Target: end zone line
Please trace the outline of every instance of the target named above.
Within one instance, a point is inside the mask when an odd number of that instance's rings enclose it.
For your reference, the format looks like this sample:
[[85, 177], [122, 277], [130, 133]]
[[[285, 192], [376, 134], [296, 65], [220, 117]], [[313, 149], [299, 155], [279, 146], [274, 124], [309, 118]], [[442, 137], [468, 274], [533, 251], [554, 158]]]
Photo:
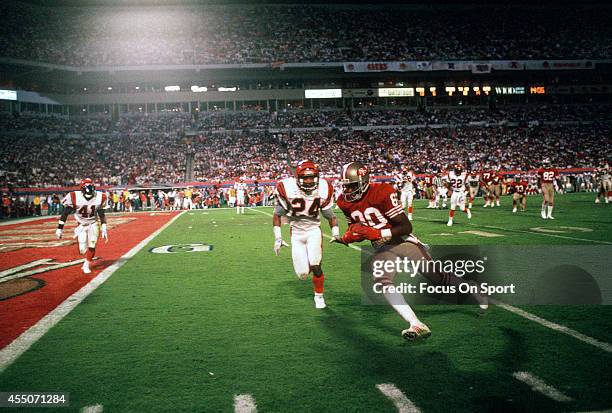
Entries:
[[514, 378], [526, 384], [534, 391], [540, 393], [549, 398], [555, 401], [560, 402], [570, 402], [574, 400], [570, 397], [562, 393], [552, 386], [546, 383], [541, 379], [539, 377], [535, 376], [528, 372], [516, 372], [512, 374]]
[[[491, 300], [491, 303], [501, 308], [548, 328], [568, 335], [575, 338], [580, 341], [601, 349], [607, 352], [612, 352], [612, 345], [606, 342], [603, 342], [583, 334], [570, 328], [560, 325], [513, 306], [495, 300]], [[351, 244], [348, 246], [361, 252], [361, 247]], [[273, 215], [263, 211], [254, 210], [269, 216]], [[331, 239], [331, 237], [327, 234], [323, 233], [324, 237]]]
[[397, 388], [394, 384], [390, 383], [386, 383], [382, 384], [377, 384], [376, 386], [381, 393], [382, 393], [393, 402], [397, 409], [398, 413], [420, 413], [420, 409], [410, 400], [406, 396], [402, 391]]
[[65, 300], [53, 310], [14, 340], [0, 351], [0, 374], [26, 351], [49, 330], [74, 309], [74, 308], [103, 283], [130, 258], [132, 257], [148, 244], [149, 242], [181, 216], [183, 213], [182, 211], [138, 244], [112, 264], [101, 272], [87, 284], [80, 289]]
[[255, 399], [249, 394], [243, 394], [239, 395], [234, 395], [234, 413], [256, 413], [257, 411]]

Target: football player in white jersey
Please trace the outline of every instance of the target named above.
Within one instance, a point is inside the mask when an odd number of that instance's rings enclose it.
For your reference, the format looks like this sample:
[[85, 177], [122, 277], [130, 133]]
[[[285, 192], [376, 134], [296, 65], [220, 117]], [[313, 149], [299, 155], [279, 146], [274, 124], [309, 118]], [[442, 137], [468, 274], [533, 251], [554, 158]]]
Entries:
[[448, 192], [448, 177], [444, 175], [435, 175], [433, 179], [434, 185], [434, 202], [435, 208], [439, 208], [438, 204], [441, 199], [442, 203], [441, 208], [444, 209], [446, 208]]
[[408, 218], [411, 222], [413, 219], [413, 207], [414, 187], [415, 175], [413, 171], [408, 170], [403, 173], [398, 173], [395, 177], [397, 188], [400, 192], [400, 198], [403, 210], [407, 208], [408, 212]]
[[247, 195], [247, 185], [242, 178], [234, 184], [234, 188], [236, 191], [236, 214], [244, 213], [245, 200]]
[[80, 181], [80, 191], [73, 191], [67, 194], [62, 201], [65, 208], [63, 213], [59, 220], [56, 232], [56, 238], [61, 239], [64, 226], [69, 214], [74, 212], [75, 218], [79, 224], [74, 231], [74, 238], [78, 238], [79, 251], [81, 255], [85, 255], [85, 260], [82, 267], [82, 271], [86, 274], [92, 273], [90, 267], [94, 258], [97, 241], [100, 234], [105, 241], [108, 242], [107, 226], [105, 214], [104, 210], [107, 204], [107, 197], [105, 193], [96, 191], [92, 179], [86, 178]]
[[465, 187], [467, 178], [467, 173], [465, 172], [460, 164], [456, 164], [453, 169], [449, 172], [447, 180], [448, 180], [452, 191], [449, 215], [448, 226], [452, 226], [456, 207], [459, 206], [461, 210], [467, 214], [468, 219], [471, 219], [471, 212], [469, 208], [466, 208], [466, 191]]
[[283, 246], [288, 245], [282, 240], [281, 231], [281, 217], [286, 216], [290, 224], [291, 230], [291, 243], [293, 264], [296, 275], [301, 279], [306, 279], [311, 271], [313, 275], [314, 300], [316, 309], [322, 309], [326, 307], [324, 296], [324, 274], [321, 267], [322, 251], [322, 239], [319, 214], [323, 215], [328, 221], [334, 238], [339, 237], [339, 230], [336, 217], [333, 211], [333, 187], [324, 179], [319, 180], [319, 170], [317, 165], [311, 161], [305, 160], [298, 163], [296, 170], [296, 176], [283, 179], [277, 184], [276, 191], [277, 204], [273, 216], [273, 227], [275, 239], [274, 250], [277, 256]]

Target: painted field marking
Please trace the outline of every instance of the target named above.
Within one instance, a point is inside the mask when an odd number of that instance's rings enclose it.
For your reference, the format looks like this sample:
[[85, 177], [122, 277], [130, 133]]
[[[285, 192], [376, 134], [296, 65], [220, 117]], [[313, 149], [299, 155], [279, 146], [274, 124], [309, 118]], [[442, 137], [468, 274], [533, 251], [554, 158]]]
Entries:
[[580, 341], [601, 349], [607, 352], [612, 352], [612, 345], [606, 342], [601, 341], [583, 334], [565, 326], [552, 322], [538, 316], [516, 307], [495, 300], [491, 300], [492, 303], [508, 311], [539, 324], [550, 329], [560, 332], [575, 338]]
[[54, 309], [0, 351], [0, 374], [27, 350], [48, 331], [75, 308], [79, 304], [109, 278], [117, 270], [145, 246], [160, 233], [178, 219], [184, 213], [181, 212], [134, 247], [115, 262], [105, 269], [97, 276], [79, 290], [70, 296]]
[[103, 411], [103, 406], [101, 405], [95, 405], [91, 406], [88, 406], [81, 409], [81, 413], [102, 413]]
[[500, 234], [482, 231], [476, 230], [470, 230], [466, 231], [461, 231], [458, 233], [464, 234], [468, 234], [475, 235], [483, 237], [491, 238], [498, 237], [502, 237], [505, 235]]
[[249, 394], [243, 394], [239, 395], [234, 395], [234, 413], [256, 413], [257, 409], [255, 399]]
[[514, 378], [526, 384], [534, 391], [540, 393], [553, 400], [559, 402], [570, 402], [574, 400], [570, 397], [565, 395], [552, 386], [546, 383], [539, 377], [535, 376], [528, 372], [516, 372], [512, 374]]
[[397, 409], [398, 413], [420, 413], [420, 409], [410, 400], [406, 396], [402, 391], [397, 388], [394, 384], [390, 383], [386, 383], [382, 384], [377, 384], [376, 386], [381, 393], [382, 393], [393, 402]]
[[[547, 320], [523, 310], [501, 302], [496, 300], [490, 300], [491, 303], [496, 305], [501, 308], [539, 324], [550, 329], [566, 334], [579, 340], [608, 352], [612, 352], [612, 345], [606, 342], [603, 342], [566, 327]], [[361, 247], [349, 244], [350, 247], [361, 252]], [[256, 211], [269, 216], [273, 215], [263, 211]], [[324, 237], [331, 239], [331, 236], [323, 233]]]
[[[528, 230], [511, 229], [488, 225], [483, 225], [475, 224], [470, 222], [466, 224], [468, 225], [482, 228], [498, 230], [508, 232], [513, 232], [531, 234], [550, 237], [573, 240], [584, 241], [595, 243], [605, 244], [612, 245], [612, 242], [608, 241], [597, 240], [574, 237], [561, 235]], [[432, 222], [442, 222], [437, 219], [431, 219], [420, 217], [415, 217], [415, 220], [420, 220]], [[579, 232], [585, 232], [584, 230]]]

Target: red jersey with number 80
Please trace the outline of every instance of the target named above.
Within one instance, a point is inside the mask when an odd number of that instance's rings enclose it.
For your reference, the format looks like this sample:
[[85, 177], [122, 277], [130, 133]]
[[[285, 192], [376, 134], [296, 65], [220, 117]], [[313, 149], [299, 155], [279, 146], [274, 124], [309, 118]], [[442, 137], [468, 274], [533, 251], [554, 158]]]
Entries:
[[94, 196], [90, 199], [88, 201], [80, 191], [74, 191], [69, 193], [63, 198], [62, 203], [65, 207], [72, 207], [75, 211], [75, 217], [78, 223], [83, 225], [92, 224], [97, 221], [97, 210], [106, 208], [107, 199], [106, 194], [98, 191], [96, 191]]
[[398, 199], [397, 193], [391, 185], [386, 183], [370, 183], [370, 187], [360, 200], [353, 202], [348, 202], [344, 197], [342, 193], [337, 201], [337, 205], [343, 212], [351, 224], [359, 222], [377, 229], [391, 229], [393, 224], [389, 221], [404, 212], [401, 203]]

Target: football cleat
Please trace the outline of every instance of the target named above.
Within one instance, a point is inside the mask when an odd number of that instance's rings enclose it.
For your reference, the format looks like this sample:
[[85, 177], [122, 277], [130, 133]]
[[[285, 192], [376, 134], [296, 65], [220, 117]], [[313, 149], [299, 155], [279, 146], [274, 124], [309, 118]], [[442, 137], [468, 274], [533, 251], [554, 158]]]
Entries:
[[545, 211], [541, 211], [541, 215], [542, 219], [547, 219], [547, 216]]
[[547, 219], [554, 220], [555, 219], [552, 215], [548, 215], [547, 218]]
[[89, 266], [89, 262], [86, 260], [85, 260], [81, 268], [83, 272], [83, 273], [87, 274], [91, 273], [91, 270]]
[[431, 331], [425, 324], [421, 323], [419, 324], [414, 324], [410, 326], [410, 328], [404, 330], [400, 333], [404, 339], [408, 341], [413, 341], [427, 338], [431, 335]]
[[448, 225], [449, 227], [453, 225], [453, 220], [451, 219], [449, 219], [447, 223], [447, 227]]
[[326, 304], [324, 298], [325, 297], [321, 294], [315, 294], [314, 296], [315, 308], [318, 309], [322, 309], [326, 308]]
[[413, 219], [412, 213], [410, 213], [408, 214], [408, 218], [411, 222]]
[[467, 209], [467, 218], [470, 219], [472, 218], [471, 210], [469, 209]]

